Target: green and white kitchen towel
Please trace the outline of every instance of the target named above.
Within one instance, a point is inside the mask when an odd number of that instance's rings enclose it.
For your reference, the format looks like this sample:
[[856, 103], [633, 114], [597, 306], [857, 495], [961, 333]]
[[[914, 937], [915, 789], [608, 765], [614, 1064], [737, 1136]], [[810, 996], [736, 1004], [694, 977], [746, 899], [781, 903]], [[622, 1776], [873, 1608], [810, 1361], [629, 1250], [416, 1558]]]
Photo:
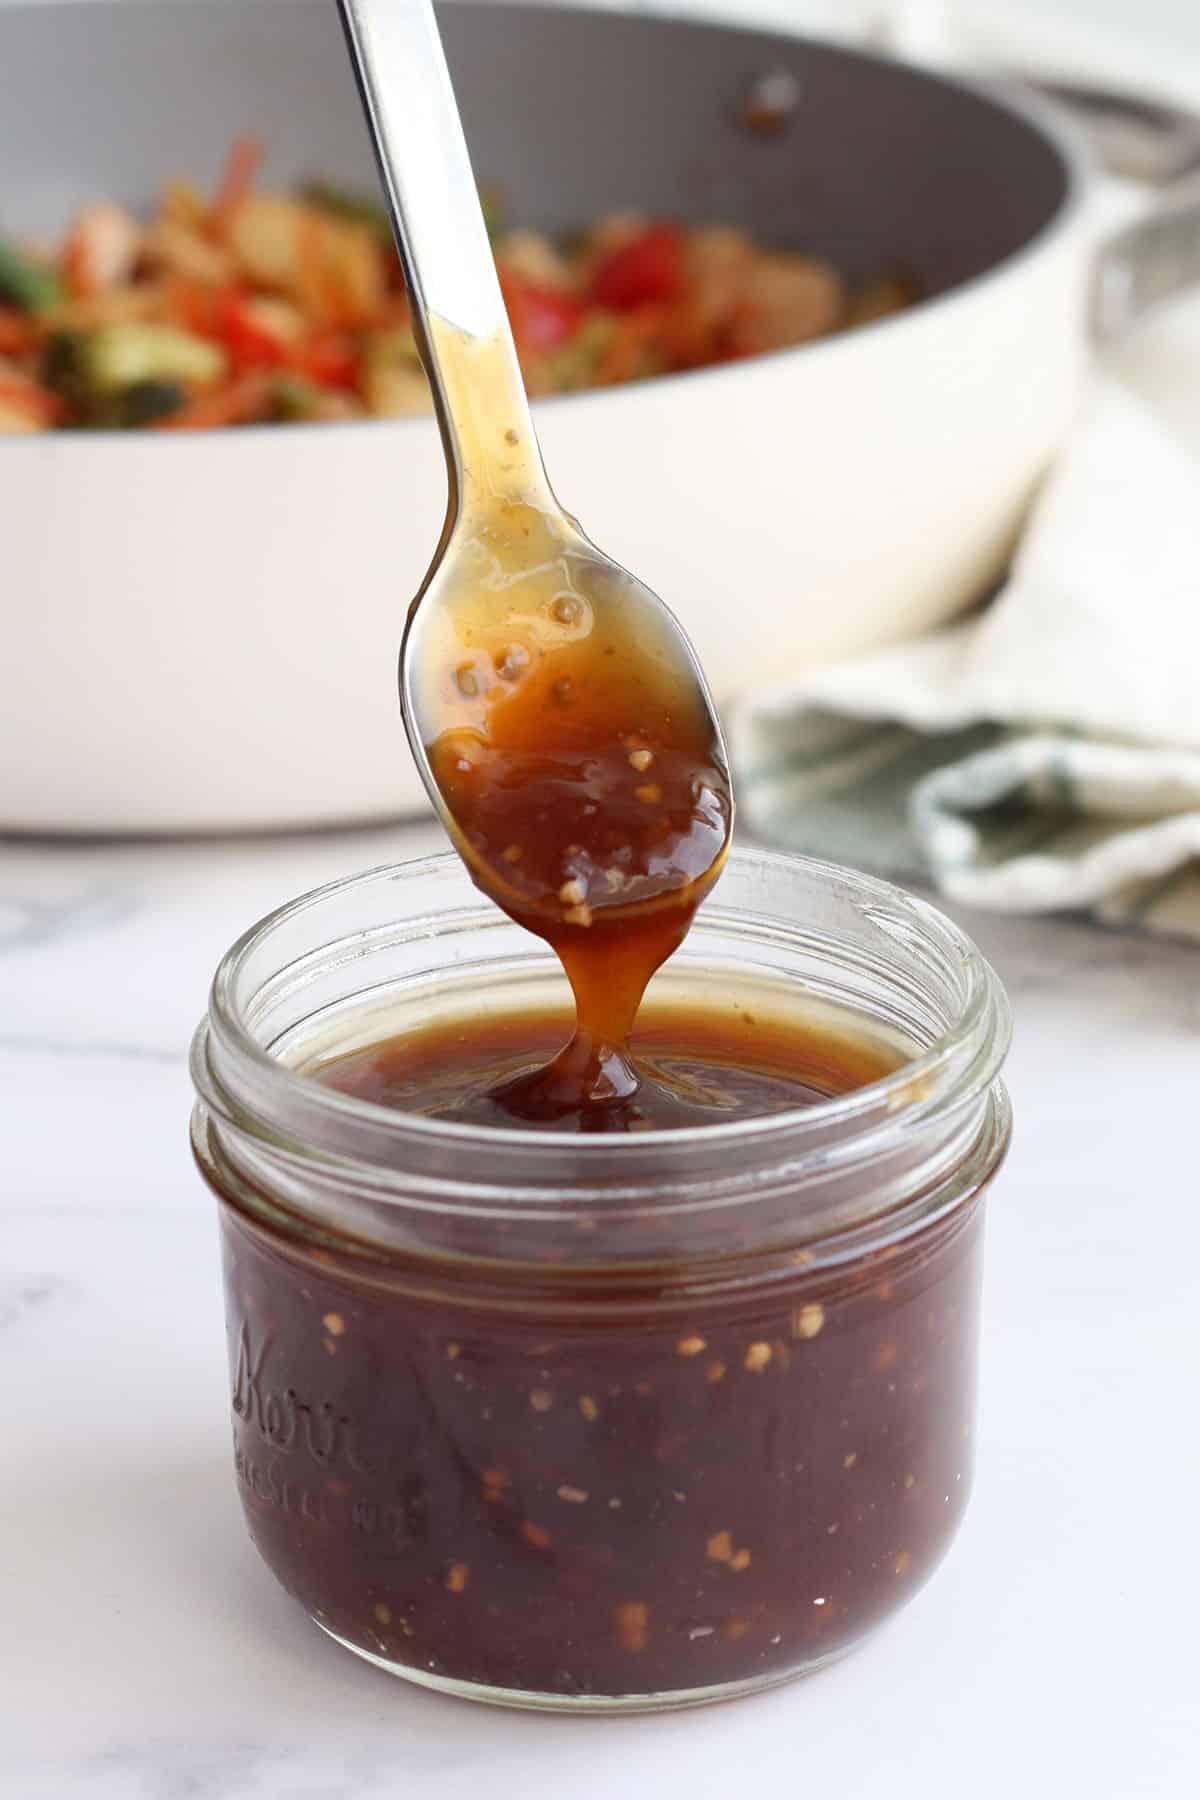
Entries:
[[[988, 609], [951, 629], [817, 671], [744, 703], [733, 720], [733, 750], [744, 814], [760, 837], [902, 878], [930, 879], [953, 900], [1015, 911], [1086, 909], [1105, 922], [1200, 938], [1200, 461], [1163, 415], [1115, 379], [1097, 377], [1078, 429], [1043, 488], [1005, 586]], [[1200, 390], [1200, 361], [1179, 374]]]

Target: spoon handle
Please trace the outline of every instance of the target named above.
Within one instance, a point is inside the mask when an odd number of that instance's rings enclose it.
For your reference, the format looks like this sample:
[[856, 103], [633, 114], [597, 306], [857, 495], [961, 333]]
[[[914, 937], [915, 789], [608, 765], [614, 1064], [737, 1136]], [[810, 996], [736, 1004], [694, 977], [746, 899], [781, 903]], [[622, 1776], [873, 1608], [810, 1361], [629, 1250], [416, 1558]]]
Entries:
[[[413, 315], [414, 335], [433, 388], [455, 503], [475, 482], [493, 493], [508, 487], [529, 497], [546, 486], [517, 356], [431, 0], [337, 0], [395, 229]], [[520, 457], [492, 441], [496, 424], [506, 445], [521, 441]], [[486, 408], [479, 392], [485, 374], [488, 391]]]

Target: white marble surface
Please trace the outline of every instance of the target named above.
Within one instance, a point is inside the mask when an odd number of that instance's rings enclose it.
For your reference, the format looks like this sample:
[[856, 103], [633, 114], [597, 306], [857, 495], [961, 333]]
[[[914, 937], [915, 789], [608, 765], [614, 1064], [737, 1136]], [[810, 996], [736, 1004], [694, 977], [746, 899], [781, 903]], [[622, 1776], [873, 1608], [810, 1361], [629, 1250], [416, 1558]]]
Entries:
[[218, 954], [257, 915], [305, 886], [419, 848], [432, 834], [391, 832], [252, 843], [92, 848], [0, 845], [0, 1274], [3, 1626], [0, 1636], [0, 1792], [24, 1800], [372, 1800], [411, 1792], [435, 1800], [671, 1800], [732, 1793], [913, 1797], [1193, 1797], [1200, 1789], [1196, 1630], [1198, 1600], [1196, 1346], [1200, 1221], [1194, 1124], [1200, 1085], [1200, 959], [1195, 952], [1048, 922], [971, 921], [1013, 993], [1018, 1031], [1010, 1068], [1019, 1130], [989, 1225], [979, 1483], [965, 1529], [943, 1569], [902, 1618], [841, 1667], [754, 1701], [673, 1718], [581, 1721], [497, 1713], [410, 1690], [326, 1643], [259, 1565], [241, 1526], [230, 1463], [213, 1206], [188, 1162], [186, 1046]]

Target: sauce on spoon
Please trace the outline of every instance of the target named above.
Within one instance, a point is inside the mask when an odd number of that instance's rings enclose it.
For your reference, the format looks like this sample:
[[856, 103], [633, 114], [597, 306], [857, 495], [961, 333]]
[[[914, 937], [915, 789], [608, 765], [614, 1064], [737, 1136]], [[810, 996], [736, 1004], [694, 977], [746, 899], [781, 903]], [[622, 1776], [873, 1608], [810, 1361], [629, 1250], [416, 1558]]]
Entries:
[[454, 415], [462, 468], [451, 569], [442, 564], [436, 605], [416, 607], [405, 659], [410, 714], [457, 843], [476, 883], [517, 922], [549, 942], [563, 963], [576, 999], [577, 1023], [573, 1039], [545, 1069], [517, 1080], [496, 1096], [514, 1118], [543, 1121], [587, 1111], [584, 1129], [623, 1129], [637, 1122], [639, 1077], [626, 1049], [629, 1033], [650, 975], [682, 941], [698, 905], [719, 874], [728, 846], [733, 810], [729, 775], [707, 694], [681, 647], [680, 629], [660, 601], [594, 548], [549, 496], [536, 446], [504, 409], [511, 371], [502, 347], [433, 323], [438, 363]]

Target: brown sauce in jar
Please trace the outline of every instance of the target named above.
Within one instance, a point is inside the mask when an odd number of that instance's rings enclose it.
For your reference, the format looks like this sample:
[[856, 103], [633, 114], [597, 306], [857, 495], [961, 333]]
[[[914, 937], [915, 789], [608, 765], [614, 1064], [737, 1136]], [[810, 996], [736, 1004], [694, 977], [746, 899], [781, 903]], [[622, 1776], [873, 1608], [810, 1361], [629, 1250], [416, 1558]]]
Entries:
[[[804, 1251], [786, 1256], [773, 1278], [680, 1291], [677, 1270], [545, 1270], [545, 1280], [372, 1255], [362, 1247], [309, 1246], [265, 1229], [239, 1208], [224, 1209], [236, 1463], [253, 1536], [272, 1569], [327, 1630], [354, 1647], [432, 1678], [516, 1694], [574, 1698], [685, 1693], [769, 1679], [843, 1651], [912, 1593], [938, 1561], [958, 1522], [970, 1485], [980, 1210], [972, 1201], [900, 1243], [828, 1268]], [[632, 1039], [647, 1120], [657, 1126], [744, 1117], [811, 1103], [891, 1071], [903, 1057], [880, 1041], [651, 1003]], [[313, 1069], [317, 1079], [377, 1104], [485, 1125], [500, 1115], [496, 1089], [539, 1063], [562, 1029], [563, 1016], [532, 1013], [477, 1023], [467, 1019], [357, 1050]], [[688, 1220], [681, 1220], [680, 1254], [686, 1269]]]
[[627, 1045], [637, 1081], [635, 1092], [554, 1116], [529, 1104], [538, 1079], [571, 1024], [562, 1011], [514, 1012], [483, 1020], [460, 1020], [353, 1051], [320, 1064], [314, 1073], [326, 1084], [365, 1100], [407, 1112], [468, 1124], [511, 1128], [516, 1121], [529, 1129], [630, 1131], [694, 1128], [771, 1115], [852, 1090], [892, 1073], [905, 1059], [883, 1039], [832, 1035], [796, 1027], [742, 1006], [656, 1005], [646, 1008]]

